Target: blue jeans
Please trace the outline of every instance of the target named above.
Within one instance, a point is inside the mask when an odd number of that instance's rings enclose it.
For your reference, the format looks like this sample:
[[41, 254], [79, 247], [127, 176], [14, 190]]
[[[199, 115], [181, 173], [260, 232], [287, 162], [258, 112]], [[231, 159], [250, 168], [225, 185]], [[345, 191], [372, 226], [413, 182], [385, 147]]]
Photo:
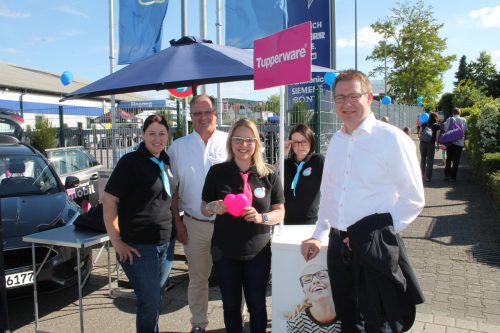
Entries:
[[139, 333], [147, 333], [158, 332], [158, 321], [163, 288], [166, 284], [171, 265], [168, 264], [167, 257], [167, 251], [169, 243], [163, 245], [149, 244], [141, 244], [130, 242], [129, 245], [137, 249], [142, 257], [134, 257], [133, 264], [126, 262], [121, 262], [122, 267], [132, 286], [136, 295], [137, 300], [136, 321], [136, 331]]
[[252, 333], [265, 333], [267, 325], [266, 294], [271, 265], [271, 257], [267, 258], [258, 258], [250, 260], [242, 260], [223, 258], [214, 262], [214, 265], [220, 288], [222, 297], [225, 327], [228, 333], [241, 333], [243, 324], [241, 315], [242, 297], [242, 287], [244, 292], [246, 302], [250, 316], [250, 328]]
[[169, 277], [172, 267], [174, 259], [175, 241], [175, 239], [173, 239], [169, 242], [166, 255], [166, 263], [162, 268], [162, 276], [166, 276], [166, 279], [161, 288], [163, 291], [167, 286], [169, 281]]

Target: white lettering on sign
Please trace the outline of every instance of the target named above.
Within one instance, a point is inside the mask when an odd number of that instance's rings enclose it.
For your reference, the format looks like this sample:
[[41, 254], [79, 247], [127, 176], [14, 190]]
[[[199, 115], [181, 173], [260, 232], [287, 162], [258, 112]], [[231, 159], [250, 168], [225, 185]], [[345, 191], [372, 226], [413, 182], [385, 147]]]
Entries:
[[260, 57], [256, 58], [258, 68], [270, 68], [274, 65], [283, 62], [291, 61], [295, 60], [299, 58], [304, 58], [306, 55], [306, 48], [299, 48], [301, 49], [291, 50], [286, 52], [282, 52], [274, 56], [263, 58]]
[[299, 97], [293, 97], [292, 100], [294, 103], [303, 102], [308, 102], [310, 103], [314, 101], [314, 96], [301, 96]]
[[69, 195], [70, 198], [74, 200], [75, 199], [90, 195], [95, 193], [95, 189], [93, 184], [88, 184], [86, 185], [81, 186], [77, 188], [76, 188], [74, 193]]
[[312, 40], [325, 39], [325, 32], [315, 32], [313, 33], [312, 34]]
[[322, 28], [322, 21], [317, 21], [319, 22], [313, 22], [312, 25], [312, 29], [318, 29]]
[[293, 95], [298, 94], [314, 93], [314, 86], [307, 86], [303, 87], [296, 87], [292, 88], [292, 93]]

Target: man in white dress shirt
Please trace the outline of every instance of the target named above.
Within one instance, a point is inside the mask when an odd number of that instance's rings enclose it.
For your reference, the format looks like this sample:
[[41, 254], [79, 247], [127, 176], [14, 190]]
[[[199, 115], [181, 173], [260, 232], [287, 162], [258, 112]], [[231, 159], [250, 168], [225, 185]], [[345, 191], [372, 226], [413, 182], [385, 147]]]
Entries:
[[[206, 175], [211, 166], [227, 160], [227, 153], [226, 149], [227, 133], [216, 130], [216, 102], [213, 97], [205, 95], [196, 95], [190, 102], [190, 112], [194, 130], [191, 134], [175, 140], [168, 150], [173, 172], [179, 181], [179, 185], [172, 204], [173, 216], [178, 240], [183, 243], [188, 264], [189, 270], [188, 303], [192, 316], [191, 321], [192, 333], [203, 333], [208, 323], [208, 281], [212, 266], [212, 259], [210, 249], [214, 225], [214, 218], [207, 219], [201, 212], [201, 195]], [[184, 210], [184, 216], [182, 222], [179, 215], [179, 210]]]
[[[345, 262], [354, 249], [349, 242], [349, 228], [362, 220], [376, 216], [392, 217], [391, 232], [400, 233], [419, 215], [424, 206], [424, 190], [415, 145], [408, 135], [396, 127], [375, 119], [371, 109], [373, 94], [368, 77], [363, 73], [353, 70], [348, 70], [340, 73], [334, 84], [335, 101], [337, 114], [343, 122], [343, 127], [332, 138], [327, 151], [321, 187], [321, 199], [317, 224], [312, 237], [302, 242], [301, 250], [305, 259], [310, 260], [316, 256], [320, 250], [321, 244], [320, 239], [330, 232], [328, 251], [328, 271], [334, 285], [336, 278], [354, 282], [350, 265], [343, 273], [333, 269], [338, 262]], [[352, 304], [338, 304], [334, 290], [334, 300], [339, 318], [342, 322], [342, 332], [365, 332], [359, 316], [361, 299], [353, 297]], [[369, 316], [364, 315], [366, 332], [375, 331], [380, 332], [391, 331], [385, 317], [383, 325], [369, 322]], [[354, 289], [354, 283], [348, 282], [345, 289]], [[347, 290], [347, 294], [354, 295], [355, 291]]]

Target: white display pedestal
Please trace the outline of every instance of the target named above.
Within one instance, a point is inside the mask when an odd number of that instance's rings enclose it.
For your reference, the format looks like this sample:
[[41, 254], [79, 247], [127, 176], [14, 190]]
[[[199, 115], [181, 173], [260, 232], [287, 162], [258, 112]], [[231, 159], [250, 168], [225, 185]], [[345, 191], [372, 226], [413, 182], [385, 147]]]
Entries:
[[299, 226], [282, 226], [281, 231], [278, 235], [274, 235], [272, 241], [272, 327], [273, 332], [286, 333], [286, 322], [287, 318], [297, 305], [303, 302], [304, 298], [304, 294], [299, 279], [305, 267], [312, 264], [327, 267], [326, 262], [328, 239], [322, 240], [322, 248], [317, 257], [307, 263], [300, 252], [301, 241], [311, 237], [315, 227], [314, 225], [303, 225]]

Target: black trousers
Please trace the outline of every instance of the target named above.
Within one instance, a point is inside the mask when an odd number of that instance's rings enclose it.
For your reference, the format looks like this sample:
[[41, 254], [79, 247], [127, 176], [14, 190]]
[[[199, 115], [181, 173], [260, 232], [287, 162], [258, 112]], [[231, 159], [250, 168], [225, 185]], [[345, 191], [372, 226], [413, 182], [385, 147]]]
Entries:
[[459, 164], [463, 148], [462, 146], [452, 144], [448, 146], [446, 151], [447, 153], [446, 163], [444, 173], [445, 171], [445, 177], [454, 180], [456, 180], [458, 169]]
[[350, 260], [350, 251], [343, 242], [343, 239], [349, 235], [345, 232], [339, 231], [335, 229], [331, 229], [327, 254], [327, 265], [337, 316], [341, 323], [341, 329], [342, 333], [392, 333], [390, 325], [386, 322], [379, 324], [365, 322], [360, 311], [359, 305], [355, 296], [354, 279], [354, 275]]
[[[332, 291], [336, 312], [338, 317], [342, 323], [341, 333], [365, 333], [364, 324], [362, 320], [354, 294], [354, 285], [352, 269], [349, 261], [348, 254], [345, 252], [346, 248], [342, 249], [344, 247], [343, 240], [348, 234], [331, 228], [327, 256], [327, 266], [331, 285], [336, 287]], [[340, 298], [343, 302], [337, 302]]]

